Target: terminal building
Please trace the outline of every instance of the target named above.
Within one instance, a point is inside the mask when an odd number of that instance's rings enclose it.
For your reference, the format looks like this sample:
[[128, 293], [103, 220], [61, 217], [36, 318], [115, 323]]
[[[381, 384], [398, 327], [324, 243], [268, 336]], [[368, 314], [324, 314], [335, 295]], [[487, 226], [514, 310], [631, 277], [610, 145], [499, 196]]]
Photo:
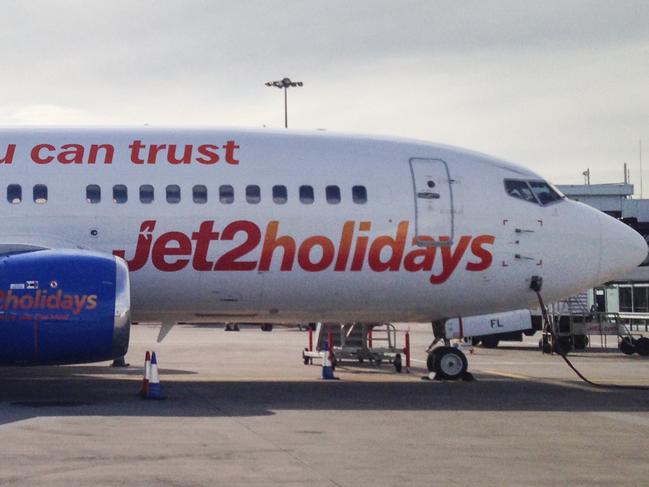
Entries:
[[[634, 185], [627, 183], [609, 183], [611, 184], [557, 185], [558, 189], [570, 199], [583, 202], [621, 220], [636, 230], [648, 240], [649, 234], [649, 199], [633, 199]], [[603, 284], [589, 293], [588, 300], [589, 307], [596, 304], [598, 311], [620, 313], [621, 317], [646, 326], [649, 322], [649, 257], [643, 264], [634, 271], [621, 279]]]

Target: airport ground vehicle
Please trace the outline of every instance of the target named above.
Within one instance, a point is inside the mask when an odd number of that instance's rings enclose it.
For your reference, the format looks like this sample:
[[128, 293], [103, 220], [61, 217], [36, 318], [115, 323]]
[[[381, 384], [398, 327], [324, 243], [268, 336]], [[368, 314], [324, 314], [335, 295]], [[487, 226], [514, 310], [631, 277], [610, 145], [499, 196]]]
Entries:
[[537, 331], [534, 318], [529, 310], [516, 310], [514, 311], [467, 317], [448, 319], [445, 324], [445, 337], [450, 338], [456, 338], [471, 337], [473, 345], [481, 344], [486, 348], [496, 348], [501, 340], [514, 341], [522, 341], [523, 334], [530, 336]]

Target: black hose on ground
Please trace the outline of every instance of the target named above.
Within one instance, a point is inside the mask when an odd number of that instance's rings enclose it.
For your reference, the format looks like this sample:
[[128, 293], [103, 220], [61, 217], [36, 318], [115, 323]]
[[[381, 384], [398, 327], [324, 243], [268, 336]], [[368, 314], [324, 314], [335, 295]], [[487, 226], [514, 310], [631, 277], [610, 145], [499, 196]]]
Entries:
[[[577, 369], [563, 352], [559, 350], [557, 352], [565, 362], [575, 373], [581, 380], [590, 385], [597, 388], [617, 389], [638, 390], [642, 390], [649, 391], [649, 386], [633, 385], [605, 384], [595, 383], [587, 378]], [[530, 287], [536, 294], [539, 302], [544, 323], [544, 327], [551, 335], [553, 344], [556, 343], [556, 338], [554, 332], [554, 330], [549, 318], [548, 313], [541, 295], [542, 280], [543, 279], [533, 275]]]

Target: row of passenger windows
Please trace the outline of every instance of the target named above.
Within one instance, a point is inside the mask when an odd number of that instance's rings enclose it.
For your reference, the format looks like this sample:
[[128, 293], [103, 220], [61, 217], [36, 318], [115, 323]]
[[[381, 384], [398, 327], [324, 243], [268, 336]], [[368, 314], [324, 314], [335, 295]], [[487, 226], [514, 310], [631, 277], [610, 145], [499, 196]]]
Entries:
[[[328, 204], [339, 204], [343, 198], [340, 187], [335, 185], [325, 186], [324, 196]], [[224, 204], [232, 204], [235, 200], [235, 188], [230, 185], [221, 185], [218, 189], [218, 200]], [[298, 190], [299, 201], [304, 204], [313, 204], [316, 200], [316, 196], [313, 186], [307, 185], [301, 185]], [[245, 199], [247, 203], [254, 204], [260, 203], [262, 198], [260, 185], [247, 185], [245, 189]], [[272, 189], [272, 201], [277, 204], [286, 204], [289, 198], [289, 193], [285, 185], [274, 185]], [[121, 204], [128, 202], [128, 186], [121, 184], [112, 186], [112, 201]], [[194, 203], [203, 204], [208, 203], [208, 188], [204, 185], [193, 185], [192, 190], [192, 199]], [[165, 192], [166, 202], [172, 204], [181, 203], [181, 189], [179, 185], [166, 185]], [[21, 185], [11, 184], [7, 186], [7, 201], [13, 204], [19, 203], [23, 200], [22, 189]], [[94, 204], [101, 202], [102, 193], [101, 187], [95, 184], [86, 186], [86, 202]], [[147, 204], [152, 203], [155, 198], [155, 191], [152, 185], [146, 184], [139, 187], [139, 202]], [[367, 191], [365, 186], [357, 185], [352, 187], [351, 195], [352, 201], [356, 204], [365, 204], [367, 200]], [[33, 202], [41, 204], [48, 201], [48, 190], [46, 185], [38, 184], [33, 187]]]

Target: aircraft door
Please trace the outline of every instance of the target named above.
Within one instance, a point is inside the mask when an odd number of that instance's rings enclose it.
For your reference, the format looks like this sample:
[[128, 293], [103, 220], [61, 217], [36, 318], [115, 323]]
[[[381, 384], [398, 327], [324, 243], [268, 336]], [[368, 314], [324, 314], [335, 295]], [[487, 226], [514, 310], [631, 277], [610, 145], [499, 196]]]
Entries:
[[[453, 244], [454, 234], [454, 222], [452, 181], [446, 162], [440, 159], [411, 158], [409, 162], [413, 185], [415, 204], [415, 239], [418, 246], [444, 246]], [[442, 235], [450, 239], [442, 242], [437, 239]], [[434, 237], [436, 241], [431, 241], [429, 237]]]
[[594, 303], [596, 307], [598, 312], [607, 312], [606, 299], [606, 288], [595, 288], [594, 291], [595, 292], [594, 299]]

